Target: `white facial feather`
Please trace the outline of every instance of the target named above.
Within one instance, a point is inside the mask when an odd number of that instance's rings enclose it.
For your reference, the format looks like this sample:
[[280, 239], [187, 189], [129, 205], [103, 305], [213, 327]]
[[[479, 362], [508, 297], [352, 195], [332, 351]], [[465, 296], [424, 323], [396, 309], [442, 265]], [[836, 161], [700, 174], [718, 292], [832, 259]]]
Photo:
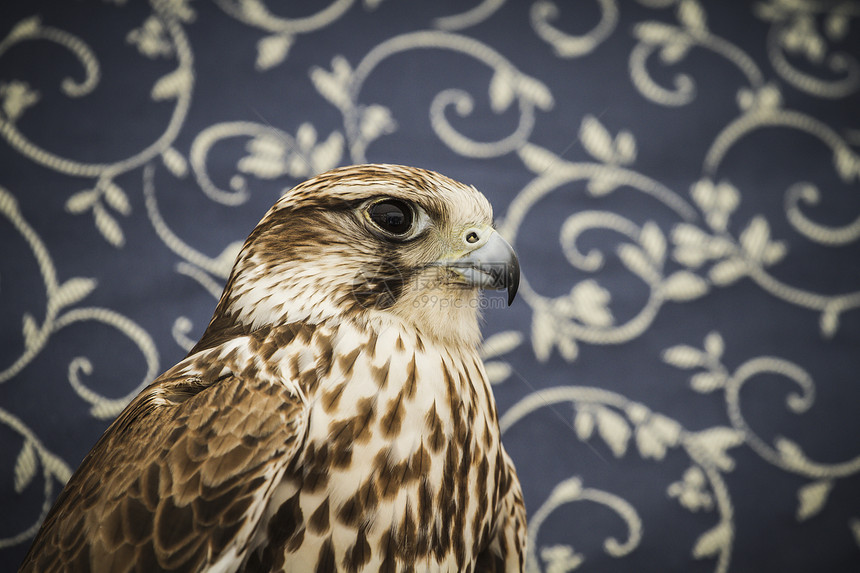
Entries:
[[[463, 252], [462, 234], [464, 229], [490, 226], [493, 217], [489, 202], [477, 190], [431, 172], [398, 166], [374, 165], [336, 170], [304, 183], [289, 192], [270, 210], [244, 247], [235, 268], [227, 309], [238, 321], [253, 330], [264, 326], [296, 322], [319, 323], [328, 320], [349, 318], [362, 324], [383, 327], [397, 322], [408, 325], [433, 338], [475, 346], [481, 340], [478, 324], [479, 290], [449, 283], [442, 269], [429, 267], [437, 258]], [[372, 199], [389, 197], [406, 201], [430, 216], [425, 228], [412, 240], [399, 242], [383, 237], [361, 210]], [[354, 293], [388, 286], [369, 279], [378, 271], [405, 277], [394, 293], [392, 304], [380, 304], [378, 300], [365, 301]]]

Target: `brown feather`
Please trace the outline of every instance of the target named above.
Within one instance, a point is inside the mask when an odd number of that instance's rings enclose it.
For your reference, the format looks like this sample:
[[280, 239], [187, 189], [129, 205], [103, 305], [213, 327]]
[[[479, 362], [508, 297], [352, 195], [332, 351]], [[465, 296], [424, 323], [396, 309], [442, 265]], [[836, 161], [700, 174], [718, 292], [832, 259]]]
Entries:
[[[251, 518], [247, 513], [253, 495], [258, 495], [275, 476], [268, 464], [274, 460], [284, 467], [300, 445], [304, 411], [301, 399], [282, 384], [275, 385], [263, 378], [247, 379], [235, 374], [211, 378], [213, 370], [195, 366], [194, 360], [178, 374], [176, 368], [159, 378], [129, 405], [98, 442], [67, 485], [48, 516], [25, 561], [21, 571], [73, 570], [72, 563], [83, 545], [94, 570], [127, 571], [153, 556], [159, 568], [195, 570], [205, 566]], [[241, 365], [225, 363], [223, 367], [241, 372]], [[141, 456], [140, 443], [148, 444], [147, 455]], [[124, 494], [117, 500], [108, 497], [111, 492]], [[184, 430], [176, 441], [176, 430]], [[204, 355], [197, 360], [205, 364]]]
[[[469, 229], [484, 229], [492, 237], [490, 205], [478, 191], [435, 173], [401, 166], [371, 165], [338, 169], [298, 185], [280, 199], [251, 234], [242, 249], [209, 326], [185, 360], [161, 376], [131, 402], [100, 439], [60, 495], [33, 544], [21, 571], [200, 571], [215, 566], [223, 570], [410, 571], [424, 568], [519, 571], [523, 568], [526, 518], [516, 473], [501, 444], [495, 404], [478, 352], [478, 288], [455, 281], [456, 274], [437, 265], [478, 249], [463, 242]], [[409, 238], [393, 240], [372, 223], [368, 210], [378, 199], [408, 202], [426, 225]]]

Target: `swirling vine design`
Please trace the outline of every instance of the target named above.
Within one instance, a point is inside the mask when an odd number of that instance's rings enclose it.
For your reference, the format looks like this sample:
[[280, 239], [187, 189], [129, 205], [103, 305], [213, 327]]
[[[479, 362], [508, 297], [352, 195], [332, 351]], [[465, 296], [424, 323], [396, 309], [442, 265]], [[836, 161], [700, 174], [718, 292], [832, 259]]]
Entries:
[[30, 526], [14, 535], [0, 539], [0, 548], [10, 547], [31, 539], [36, 533], [51, 507], [55, 494], [55, 486], [62, 487], [71, 476], [71, 470], [68, 464], [47, 449], [30, 429], [19, 419], [4, 409], [0, 407], [0, 423], [13, 431], [25, 441], [14, 464], [14, 484], [16, 491], [21, 492], [33, 481], [41, 465], [43, 478], [42, 501], [39, 513]]
[[[759, 3], [755, 11], [757, 16], [771, 25], [767, 40], [768, 56], [777, 73], [793, 86], [817, 97], [836, 99], [842, 98], [860, 89], [860, 65], [855, 54], [836, 51], [828, 53], [829, 43], [845, 39], [851, 20], [860, 17], [860, 6], [852, 2], [829, 3], [811, 2], [788, 2], [777, 0]], [[799, 57], [834, 76], [843, 76], [838, 79], [821, 78], [804, 71], [787, 56]], [[823, 36], [816, 28], [816, 19], [823, 19], [825, 23]]]
[[[69, 198], [66, 208], [73, 213], [91, 212], [96, 226], [106, 240], [118, 247], [124, 245], [124, 236], [110, 209], [126, 217], [130, 212], [129, 201], [124, 191], [114, 183], [114, 179], [151, 161], [154, 157], [175, 153], [171, 146], [178, 135], [188, 113], [193, 89], [193, 57], [187, 38], [172, 4], [166, 0], [153, 0], [154, 16], [170, 38], [171, 53], [175, 53], [179, 67], [158, 80], [152, 88], [151, 97], [157, 101], [175, 100], [175, 105], [167, 126], [157, 139], [130, 157], [110, 163], [88, 163], [58, 156], [32, 142], [16, 128], [15, 118], [0, 116], [0, 135], [23, 156], [50, 169], [73, 176], [97, 179], [93, 188], [79, 192]], [[69, 50], [82, 64], [86, 72], [86, 79], [79, 84], [68, 78], [62, 84], [63, 91], [70, 97], [81, 97], [90, 92], [98, 82], [100, 76], [98, 62], [93, 52], [82, 40], [55, 28], [43, 26], [38, 18], [30, 18], [18, 24], [0, 44], [0, 58], [10, 46], [25, 41], [46, 40], [55, 42]]]
[[491, 108], [496, 113], [503, 113], [516, 99], [520, 112], [517, 127], [513, 133], [496, 142], [477, 142], [459, 133], [448, 121], [445, 111], [451, 107], [461, 116], [468, 116], [474, 109], [474, 99], [467, 92], [457, 89], [446, 89], [436, 95], [430, 107], [431, 126], [441, 140], [452, 149], [466, 156], [484, 158], [507, 154], [525, 143], [534, 126], [536, 109], [550, 109], [554, 102], [551, 94], [544, 84], [520, 72], [500, 54], [485, 44], [466, 36], [438, 31], [427, 31], [410, 33], [395, 37], [378, 45], [365, 56], [353, 70], [346, 60], [339, 57], [334, 59], [331, 72], [317, 68], [311, 71], [311, 77], [320, 93], [340, 110], [344, 117], [344, 123], [351, 159], [357, 163], [367, 162], [366, 149], [370, 142], [394, 129], [394, 122], [389, 109], [379, 105], [366, 106], [358, 103], [361, 90], [371, 74], [383, 61], [397, 54], [418, 49], [443, 49], [460, 53], [482, 62], [494, 71], [489, 90]]
[[109, 309], [97, 308], [70, 308], [82, 300], [96, 288], [96, 283], [93, 279], [76, 277], [60, 283], [57, 277], [56, 268], [46, 247], [33, 228], [22, 216], [13, 195], [0, 186], [0, 214], [7, 219], [26, 242], [38, 265], [46, 291], [46, 306], [44, 318], [40, 325], [37, 318], [28, 312], [23, 315], [22, 335], [24, 342], [24, 351], [12, 363], [0, 372], [0, 384], [9, 381], [45, 350], [52, 336], [63, 328], [82, 321], [97, 321], [112, 327], [132, 341], [145, 358], [147, 369], [141, 382], [124, 397], [109, 399], [87, 388], [81, 380], [80, 373], [89, 374], [93, 371], [91, 361], [84, 357], [77, 358], [69, 365], [69, 381], [76, 393], [92, 405], [91, 414], [97, 418], [110, 419], [118, 414], [122, 409], [156, 374], [159, 366], [158, 352], [149, 334], [129, 319]]
[[[571, 403], [576, 411], [573, 428], [579, 440], [586, 441], [596, 435], [605, 442], [616, 457], [624, 457], [631, 439], [642, 457], [662, 460], [669, 448], [681, 448], [693, 462], [692, 471], [703, 476], [714, 499], [719, 518], [717, 524], [700, 535], [692, 552], [697, 559], [717, 558], [715, 572], [727, 572], [731, 560], [733, 532], [733, 507], [722, 473], [731, 470], [734, 464], [726, 451], [741, 444], [744, 436], [734, 429], [716, 427], [697, 432], [687, 431], [677, 422], [621, 395], [598, 388], [574, 386], [541, 389], [525, 397], [507, 411], [499, 421], [503, 434], [510, 434], [516, 425], [533, 412], [559, 404]], [[605, 540], [604, 549], [612, 557], [622, 557], [635, 549], [641, 539], [642, 521], [634, 508], [623, 499], [610, 493], [582, 487], [580, 479], [570, 478], [557, 485], [546, 501], [533, 513], [529, 527], [530, 540], [527, 571], [541, 571], [537, 556], [540, 527], [549, 515], [563, 504], [573, 501], [588, 500], [605, 505], [623, 519], [628, 529], [628, 538], [624, 543], [612, 538]], [[551, 548], [542, 548], [541, 556], [550, 563], [556, 556]], [[673, 484], [666, 487], [669, 493], [674, 489]]]
[[[826, 553], [860, 539], [860, 515], [844, 503], [860, 474], [860, 452], [852, 448], [853, 418], [806, 437], [800, 424], [816, 420], [833, 395], [855, 396], [843, 379], [856, 361], [841, 351], [855, 342], [860, 301], [853, 255], [860, 239], [856, 194], [860, 180], [860, 132], [852, 114], [860, 88], [860, 62], [855, 47], [860, 4], [854, 0], [761, 0], [736, 6], [712, 0], [594, 0], [587, 2], [476, 0], [455, 8], [377, 0], [332, 0], [301, 8], [263, 0], [151, 0], [147, 3], [107, 0], [87, 7], [97, 19], [83, 23], [42, 5], [16, 7], [0, 35], [0, 66], [45, 45], [60, 57], [49, 75], [37, 66], [0, 69], [0, 140], [5, 152], [0, 185], [0, 219], [7, 241], [1, 286], [9, 347], [0, 357], [7, 467], [5, 495], [26, 508], [0, 541], [10, 555], [26, 547], [73, 467], [57, 436], [31, 418], [34, 409], [98, 429], [159, 371], [160, 354], [190, 350], [223, 286], [247, 231], [232, 224], [264, 189], [281, 189], [346, 162], [397, 161], [401, 140], [430, 167], [477, 185], [494, 202], [497, 229], [520, 251], [524, 268], [517, 305], [501, 319], [489, 313], [482, 358], [498, 399], [506, 447], [517, 464], [529, 511], [526, 570], [563, 573], [595, 566], [601, 559], [626, 565], [665, 547], [658, 530], [684, 512], [697, 524], [683, 550], [699, 567], [721, 572], [752, 567], [740, 522], [749, 515], [749, 492], [738, 486], [758, 462], [782, 478], [772, 500], [810, 534], [827, 538]], [[149, 105], [134, 110], [134, 119], [153, 125], [142, 140], [131, 133], [118, 161], [107, 144], [76, 140], [60, 121], [48, 127], [51, 95], [93, 116], [111, 81], [128, 79]], [[547, 459], [529, 442], [549, 416], [561, 417], [571, 431], [539, 435], [560, 452], [568, 435], [614, 466], [643, 464], [654, 469], [657, 501], [596, 480], [579, 459]], [[88, 302], [101, 297], [136, 306], [142, 299], [111, 291], [116, 270], [109, 257], [138, 269], [143, 249], [152, 247], [159, 287], [150, 315], [135, 323], [138, 309]], [[57, 369], [68, 404], [25, 403], [46, 386], [33, 373], [46, 364]], [[105, 392], [96, 382], [116, 366], [114, 344], [131, 351], [132, 379]], [[204, 202], [217, 250], [196, 243], [198, 217], [173, 211], [190, 199]], [[137, 14], [116, 50], [103, 50], [92, 35], [97, 25], [123, 25], [118, 13]], [[740, 293], [789, 312], [769, 316], [740, 308], [733, 317], [712, 316]], [[555, 524], [588, 519], [596, 513], [610, 515], [587, 542]], [[71, 335], [106, 332], [107, 347], [76, 353], [62, 347]], [[736, 334], [750, 325], [787, 346], [737, 348]], [[844, 267], [806, 281], [804, 262], [810, 247], [825, 254], [811, 269], [838, 260]], [[96, 243], [55, 233], [80, 217], [96, 231]], [[415, 61], [423, 74], [414, 85], [401, 80]], [[778, 174], [760, 173], [769, 160], [783, 161]], [[686, 406], [709, 413], [699, 428]], [[833, 275], [833, 290], [806, 286]], [[229, 82], [233, 101], [210, 89]], [[623, 365], [601, 363], [602, 357], [623, 355]], [[23, 294], [16, 273], [37, 287]], [[40, 202], [60, 190], [59, 204]], [[690, 337], [703, 337], [702, 343], [675, 344]], [[276, 117], [258, 112], [283, 105]], [[214, 66], [226, 55], [235, 66]], [[544, 464], [559, 474], [548, 482]], [[100, 126], [112, 135], [123, 125]], [[379, 89], [394, 79], [399, 90]], [[643, 374], [628, 381], [631, 367]]]
[[550, 22], [559, 16], [559, 8], [554, 2], [547, 0], [541, 0], [533, 4], [530, 13], [532, 26], [538, 36], [552, 46], [556, 54], [562, 58], [571, 58], [583, 56], [591, 52], [613, 33], [617, 25], [619, 14], [618, 7], [614, 0], [598, 0], [598, 5], [600, 12], [600, 20], [590, 31], [584, 34], [575, 36], [564, 32], [553, 26]]

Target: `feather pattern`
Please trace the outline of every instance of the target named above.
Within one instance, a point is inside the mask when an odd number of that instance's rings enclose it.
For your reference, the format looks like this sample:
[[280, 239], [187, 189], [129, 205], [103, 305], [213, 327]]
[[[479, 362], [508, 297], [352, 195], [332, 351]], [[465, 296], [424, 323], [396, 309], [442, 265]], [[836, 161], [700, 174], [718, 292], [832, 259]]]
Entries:
[[[62, 492], [29, 552], [22, 571], [291, 571], [522, 570], [526, 517], [516, 473], [501, 443], [495, 403], [478, 353], [477, 288], [437, 263], [476, 252], [492, 234], [490, 205], [478, 191], [431, 172], [398, 166], [374, 165], [339, 169], [297, 186], [271, 209], [245, 243], [209, 327], [190, 354], [136, 397], [104, 434]], [[425, 216], [428, 227], [407, 240], [386, 235], [365, 215], [369, 200], [399, 201]], [[417, 304], [432, 296], [445, 305]]]

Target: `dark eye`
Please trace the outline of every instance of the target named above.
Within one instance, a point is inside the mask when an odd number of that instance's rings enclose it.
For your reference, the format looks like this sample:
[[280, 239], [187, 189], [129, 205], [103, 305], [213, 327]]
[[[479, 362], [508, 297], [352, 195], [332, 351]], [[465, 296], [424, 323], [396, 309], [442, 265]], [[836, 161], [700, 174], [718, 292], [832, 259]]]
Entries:
[[370, 219], [379, 227], [383, 230], [394, 235], [403, 235], [409, 232], [412, 226], [413, 220], [413, 212], [407, 203], [396, 199], [386, 199], [373, 204], [369, 207], [368, 212]]

